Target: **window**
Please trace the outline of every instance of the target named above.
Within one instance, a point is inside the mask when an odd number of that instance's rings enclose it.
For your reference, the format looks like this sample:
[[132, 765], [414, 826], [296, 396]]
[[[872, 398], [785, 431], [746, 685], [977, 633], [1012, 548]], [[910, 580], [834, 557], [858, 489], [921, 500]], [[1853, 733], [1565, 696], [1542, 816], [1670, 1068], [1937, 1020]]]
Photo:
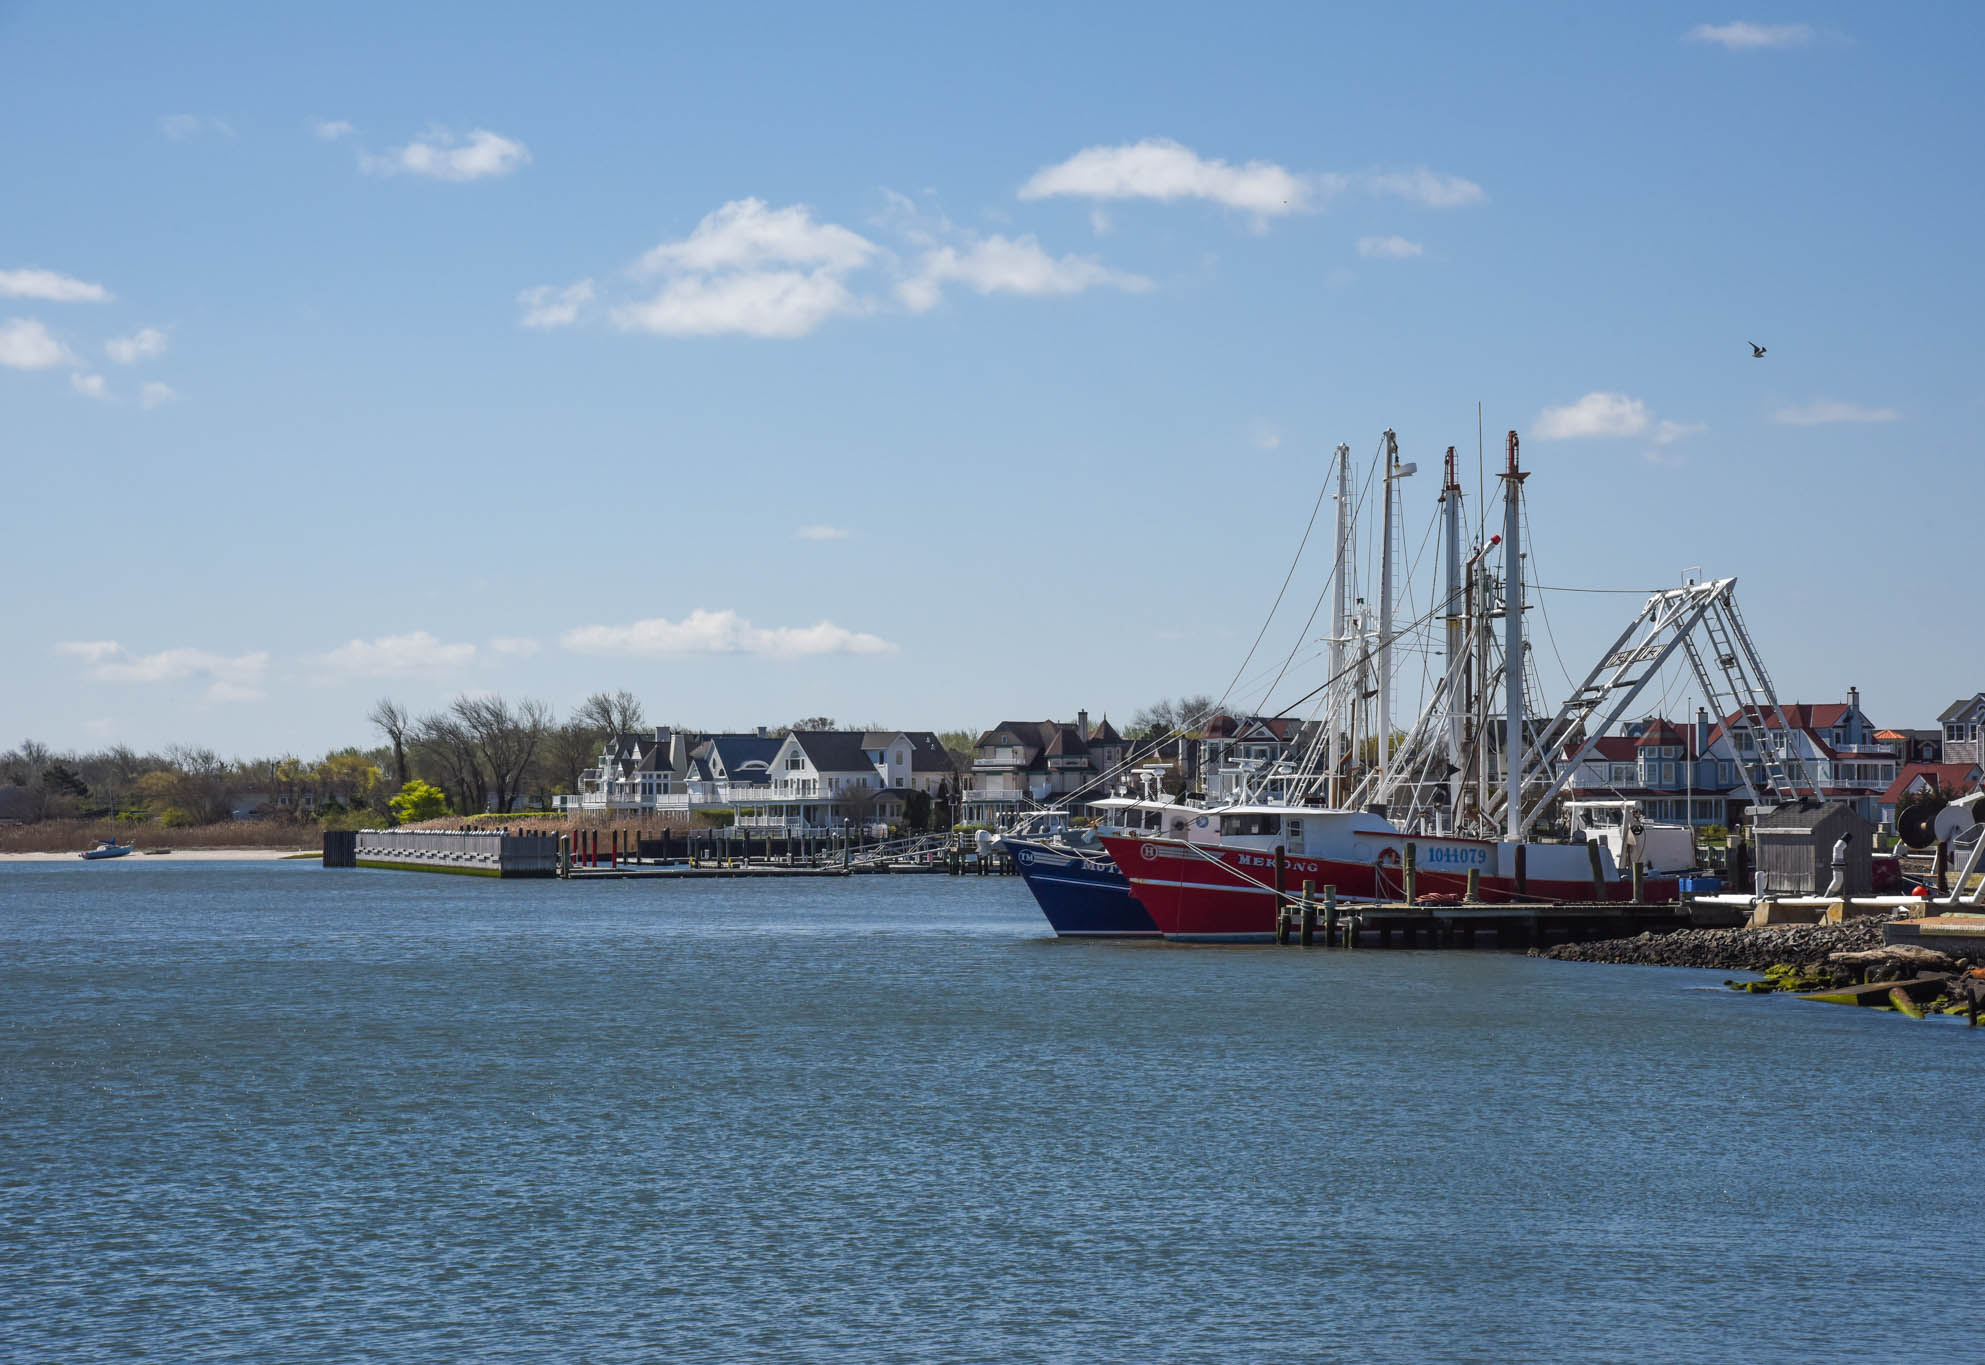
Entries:
[[1302, 822], [1298, 820], [1291, 820], [1288, 824], [1288, 838], [1293, 842], [1301, 839], [1302, 833]]
[[802, 769], [804, 764], [803, 756], [798, 755], [794, 755], [787, 757], [786, 766], [789, 771]]
[[895, 759], [896, 765], [900, 767], [904, 765], [906, 761], [904, 753], [898, 750]]
[[1221, 820], [1221, 832], [1223, 836], [1258, 836], [1279, 834], [1281, 830], [1281, 817], [1275, 814], [1250, 813], [1234, 815], [1222, 815]]

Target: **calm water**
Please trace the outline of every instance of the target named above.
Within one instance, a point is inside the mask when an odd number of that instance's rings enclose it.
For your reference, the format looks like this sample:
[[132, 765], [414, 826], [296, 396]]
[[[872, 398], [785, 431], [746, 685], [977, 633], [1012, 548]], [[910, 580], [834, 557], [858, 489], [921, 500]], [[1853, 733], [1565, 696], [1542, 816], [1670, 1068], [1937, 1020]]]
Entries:
[[10, 1360], [705, 1360], [914, 1361], [1772, 1359], [1810, 1356], [1855, 1342], [1952, 1341], [1977, 1304], [1978, 1217], [1942, 1201], [1975, 1180], [1985, 1117], [1985, 1030], [1697, 989], [1716, 980], [1681, 971], [1560, 964], [1496, 955], [1056, 944], [1018, 881], [922, 879], [676, 885], [515, 883], [275, 864], [128, 864], [0, 866], [0, 1357]]

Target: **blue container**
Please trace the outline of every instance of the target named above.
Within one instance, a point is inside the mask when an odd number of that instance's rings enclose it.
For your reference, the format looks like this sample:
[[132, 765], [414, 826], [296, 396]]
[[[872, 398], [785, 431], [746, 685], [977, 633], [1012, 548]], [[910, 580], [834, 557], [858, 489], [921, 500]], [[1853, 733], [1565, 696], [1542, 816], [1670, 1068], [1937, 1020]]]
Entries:
[[1712, 876], [1681, 877], [1679, 885], [1681, 892], [1686, 895], [1707, 895], [1720, 893], [1723, 889], [1723, 882], [1721, 878]]

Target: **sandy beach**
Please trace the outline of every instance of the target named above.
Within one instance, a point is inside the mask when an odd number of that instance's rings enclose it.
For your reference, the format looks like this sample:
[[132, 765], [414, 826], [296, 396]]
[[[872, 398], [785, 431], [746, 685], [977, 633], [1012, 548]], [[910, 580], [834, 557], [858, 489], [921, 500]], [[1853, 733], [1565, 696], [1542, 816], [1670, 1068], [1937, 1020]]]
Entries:
[[[301, 852], [320, 857], [321, 849], [223, 848], [190, 848], [155, 854], [135, 852], [118, 859], [97, 860], [102, 862], [207, 861], [262, 861], [287, 859]], [[0, 863], [20, 862], [79, 861], [79, 851], [0, 853]]]

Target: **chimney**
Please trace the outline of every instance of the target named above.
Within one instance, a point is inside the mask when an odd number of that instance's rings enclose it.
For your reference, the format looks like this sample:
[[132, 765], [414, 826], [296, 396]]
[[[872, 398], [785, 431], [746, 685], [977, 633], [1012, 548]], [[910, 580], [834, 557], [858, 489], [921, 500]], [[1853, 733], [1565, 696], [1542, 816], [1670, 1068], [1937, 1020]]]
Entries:
[[1849, 686], [1847, 697], [1847, 703], [1849, 710], [1847, 721], [1847, 740], [1850, 745], [1859, 745], [1864, 743], [1862, 719], [1860, 712], [1860, 696], [1857, 687]]
[[762, 739], [767, 738], [767, 730], [765, 726], [761, 725], [755, 727], [756, 737]]
[[1077, 721], [1078, 736], [1085, 741], [1089, 738], [1090, 730], [1088, 715], [1086, 709], [1078, 710]]

